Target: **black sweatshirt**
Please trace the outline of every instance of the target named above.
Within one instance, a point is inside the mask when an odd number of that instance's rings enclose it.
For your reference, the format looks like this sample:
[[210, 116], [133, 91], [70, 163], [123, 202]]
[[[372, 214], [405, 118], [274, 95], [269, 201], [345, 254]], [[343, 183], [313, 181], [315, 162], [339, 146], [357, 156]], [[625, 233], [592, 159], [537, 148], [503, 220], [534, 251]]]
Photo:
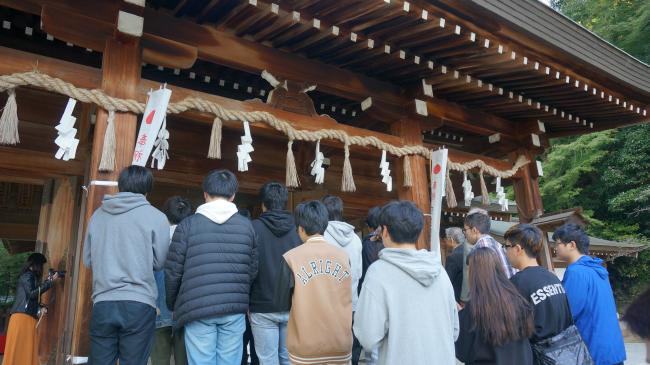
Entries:
[[564, 289], [559, 279], [552, 273], [543, 267], [537, 266], [528, 267], [517, 273], [511, 278], [511, 282], [515, 285], [521, 294], [533, 305], [535, 330], [530, 342], [534, 342], [555, 336], [567, 328], [573, 323], [567, 297]]
[[455, 298], [456, 302], [460, 302], [463, 280], [463, 270], [464, 266], [463, 264], [464, 248], [462, 244], [454, 248], [451, 254], [447, 258], [445, 266], [445, 269], [449, 277], [452, 284], [454, 290]]
[[379, 253], [384, 247], [381, 237], [375, 237], [375, 233], [371, 233], [364, 237], [362, 243], [362, 275], [359, 282], [358, 289], [358, 293], [362, 292], [361, 291], [362, 285], [365, 278], [366, 273], [371, 264], [378, 260]]
[[253, 220], [252, 224], [258, 238], [259, 268], [258, 274], [251, 287], [250, 313], [269, 313], [286, 311], [286, 308], [274, 305], [274, 292], [280, 269], [284, 262], [283, 254], [301, 244], [294, 222], [293, 216], [290, 212], [283, 210], [268, 210], [260, 215], [258, 219]]

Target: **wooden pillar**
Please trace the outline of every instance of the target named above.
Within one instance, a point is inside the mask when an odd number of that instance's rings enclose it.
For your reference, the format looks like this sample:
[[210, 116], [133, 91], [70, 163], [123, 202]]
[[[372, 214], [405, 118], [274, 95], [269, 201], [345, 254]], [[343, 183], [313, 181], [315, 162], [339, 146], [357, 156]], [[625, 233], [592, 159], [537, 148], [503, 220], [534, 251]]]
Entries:
[[[105, 173], [98, 170], [101, 157], [108, 114], [105, 110], [98, 110], [95, 126], [88, 179], [89, 183], [84, 221], [87, 223], [93, 213], [101, 204], [101, 200], [105, 194], [113, 194], [117, 192], [117, 186], [96, 185], [91, 181], [117, 181], [120, 170], [131, 164], [135, 140], [137, 123], [137, 115], [126, 113], [116, 113], [115, 120], [116, 153], [115, 158], [116, 164], [114, 172]], [[140, 81], [141, 61], [141, 47], [139, 38], [108, 39], [103, 53], [102, 72], [102, 89], [110, 95], [122, 98], [135, 98], [137, 86]], [[91, 317], [92, 303], [91, 298], [92, 278], [91, 271], [84, 266], [80, 259], [77, 284], [75, 314], [70, 354], [77, 356], [89, 356], [89, 341], [88, 330]]]
[[[403, 159], [398, 159], [395, 168], [397, 179], [395, 186], [400, 200], [411, 200], [420, 208], [425, 215], [425, 225], [422, 233], [417, 243], [419, 249], [423, 248], [430, 249], [430, 219], [431, 207], [429, 178], [428, 180], [429, 160], [421, 156], [409, 156], [411, 168], [412, 187], [407, 188], [403, 186], [404, 177], [403, 174]], [[404, 119], [391, 125], [391, 133], [402, 138], [402, 142], [406, 145], [422, 145], [422, 138], [420, 122], [412, 119]]]
[[530, 222], [535, 218], [543, 214], [543, 209], [536, 168], [535, 160], [533, 155], [526, 150], [520, 150], [511, 156], [513, 163], [519, 155], [525, 155], [531, 162], [522, 168], [522, 178], [513, 180], [513, 184], [520, 221], [524, 223]]
[[[39, 219], [38, 240], [42, 244], [43, 252], [48, 258], [48, 262], [45, 268], [46, 272], [50, 268], [59, 271], [68, 271], [69, 256], [74, 254], [74, 250], [76, 238], [76, 217], [79, 213], [78, 198], [79, 189], [78, 180], [75, 176], [48, 181], [44, 187], [43, 202]], [[42, 296], [42, 302], [47, 305], [48, 310], [38, 327], [39, 349], [39, 355], [41, 363], [61, 363], [55, 362], [62, 349], [63, 341], [63, 331], [67, 302], [70, 296], [70, 287], [71, 277], [67, 276], [64, 280], [60, 281], [50, 290]]]
[[[511, 156], [511, 160], [515, 161], [518, 155], [524, 155], [532, 162], [522, 168], [522, 178], [513, 180], [513, 184], [520, 222], [525, 223], [529, 223], [543, 214], [543, 207], [539, 185], [539, 178], [535, 161], [533, 154], [525, 150], [521, 150]], [[553, 270], [552, 257], [547, 237], [544, 237], [544, 246], [538, 259], [541, 265]]]

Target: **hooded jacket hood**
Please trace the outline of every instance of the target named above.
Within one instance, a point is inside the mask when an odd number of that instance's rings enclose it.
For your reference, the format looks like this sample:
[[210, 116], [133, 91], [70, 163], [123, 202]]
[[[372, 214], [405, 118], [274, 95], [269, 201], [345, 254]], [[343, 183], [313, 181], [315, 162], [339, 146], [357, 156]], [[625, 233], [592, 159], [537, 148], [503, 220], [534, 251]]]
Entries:
[[576, 265], [580, 265], [591, 269], [595, 271], [601, 278], [606, 279], [608, 278], [608, 273], [605, 267], [602, 266], [603, 261], [602, 259], [585, 255], [581, 257], [578, 261], [575, 262]]
[[431, 285], [441, 272], [442, 266], [436, 255], [432, 252], [425, 250], [415, 250], [392, 248], [385, 248], [379, 252], [379, 258], [394, 265], [406, 273], [423, 286], [427, 287]]
[[344, 247], [346, 246], [355, 240], [359, 239], [354, 230], [354, 226], [344, 222], [338, 221], [329, 221], [327, 227], [326, 232], [330, 238], [334, 240], [339, 246]]
[[101, 208], [107, 213], [114, 215], [122, 214], [138, 207], [146, 205], [150, 205], [145, 196], [141, 194], [128, 192], [121, 192], [114, 195], [106, 195], [104, 196]]
[[283, 210], [268, 210], [260, 215], [258, 219], [272, 232], [274, 236], [278, 237], [282, 237], [288, 232], [296, 229], [296, 228], [293, 216], [289, 211]]
[[204, 216], [214, 222], [218, 224], [223, 224], [234, 215], [238, 213], [238, 210], [235, 204], [231, 202], [224, 199], [218, 199], [213, 201], [209, 202], [203, 204], [198, 207], [196, 213]]

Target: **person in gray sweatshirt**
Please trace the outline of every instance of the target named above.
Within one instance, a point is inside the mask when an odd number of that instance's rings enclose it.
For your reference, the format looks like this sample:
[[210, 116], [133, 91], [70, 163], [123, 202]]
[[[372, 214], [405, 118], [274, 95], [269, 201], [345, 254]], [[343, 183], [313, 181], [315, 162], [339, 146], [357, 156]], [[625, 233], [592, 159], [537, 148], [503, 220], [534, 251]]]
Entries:
[[379, 365], [399, 364], [420, 365], [456, 363], [454, 343], [458, 336], [459, 330], [458, 312], [452, 285], [442, 265], [438, 254], [423, 249], [417, 251], [416, 243], [424, 224], [423, 213], [410, 201], [395, 201], [384, 206], [379, 217], [382, 239], [385, 247], [379, 254], [379, 259], [367, 270], [354, 318], [353, 331], [365, 350], [371, 349], [379, 345]]
[[161, 270], [166, 259], [170, 238], [170, 231], [166, 216], [147, 201], [146, 196], [152, 189], [153, 177], [149, 170], [140, 166], [130, 166], [121, 171], [118, 180], [119, 193], [105, 196], [99, 209], [94, 212], [88, 224], [83, 250], [83, 263], [92, 270], [92, 297], [93, 305], [90, 327], [90, 350], [89, 365], [114, 364], [118, 358], [122, 364], [145, 365], [150, 354], [155, 332], [157, 287], [154, 277], [154, 270]]
[[[343, 202], [338, 196], [327, 195], [322, 200], [328, 212], [328, 225], [324, 235], [326, 241], [344, 250], [349, 256], [351, 272], [352, 310], [354, 314], [358, 299], [358, 288], [361, 277], [363, 273], [362, 250], [362, 245], [360, 237], [356, 234], [353, 226], [343, 221]], [[352, 354], [352, 365], [357, 365], [360, 357], [361, 349], [359, 342], [354, 338]]]

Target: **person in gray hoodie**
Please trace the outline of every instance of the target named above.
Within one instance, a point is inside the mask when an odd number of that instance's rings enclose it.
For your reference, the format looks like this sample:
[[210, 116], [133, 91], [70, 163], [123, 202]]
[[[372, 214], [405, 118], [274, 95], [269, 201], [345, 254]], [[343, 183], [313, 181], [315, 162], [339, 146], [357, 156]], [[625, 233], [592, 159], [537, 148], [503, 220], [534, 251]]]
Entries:
[[157, 288], [153, 271], [162, 269], [167, 255], [170, 237], [169, 228], [166, 216], [147, 201], [146, 196], [152, 189], [153, 177], [149, 170], [140, 166], [130, 166], [121, 171], [118, 180], [119, 193], [105, 196], [100, 208], [95, 211], [88, 224], [83, 251], [83, 263], [92, 270], [92, 296], [93, 306], [89, 333], [91, 345], [89, 364], [114, 364], [118, 358], [122, 364], [134, 364], [145, 365], [150, 354], [154, 337], [156, 313]]
[[384, 206], [379, 217], [382, 238], [385, 247], [379, 254], [379, 259], [369, 268], [364, 281], [354, 318], [353, 331], [365, 350], [372, 349], [379, 344], [379, 365], [398, 364], [420, 365], [456, 363], [454, 344], [459, 332], [458, 312], [452, 285], [442, 265], [438, 254], [423, 249], [417, 250], [416, 243], [424, 224], [423, 213], [410, 201], [395, 201]]
[[[362, 243], [360, 237], [356, 234], [353, 226], [343, 221], [343, 202], [338, 196], [327, 195], [321, 200], [327, 209], [329, 217], [328, 225], [324, 235], [326, 241], [343, 249], [347, 254], [350, 260], [352, 291], [352, 311], [355, 312], [358, 299], [358, 289], [360, 280], [363, 273], [362, 250]], [[360, 357], [361, 347], [355, 337], [352, 352], [352, 364], [357, 365]]]

